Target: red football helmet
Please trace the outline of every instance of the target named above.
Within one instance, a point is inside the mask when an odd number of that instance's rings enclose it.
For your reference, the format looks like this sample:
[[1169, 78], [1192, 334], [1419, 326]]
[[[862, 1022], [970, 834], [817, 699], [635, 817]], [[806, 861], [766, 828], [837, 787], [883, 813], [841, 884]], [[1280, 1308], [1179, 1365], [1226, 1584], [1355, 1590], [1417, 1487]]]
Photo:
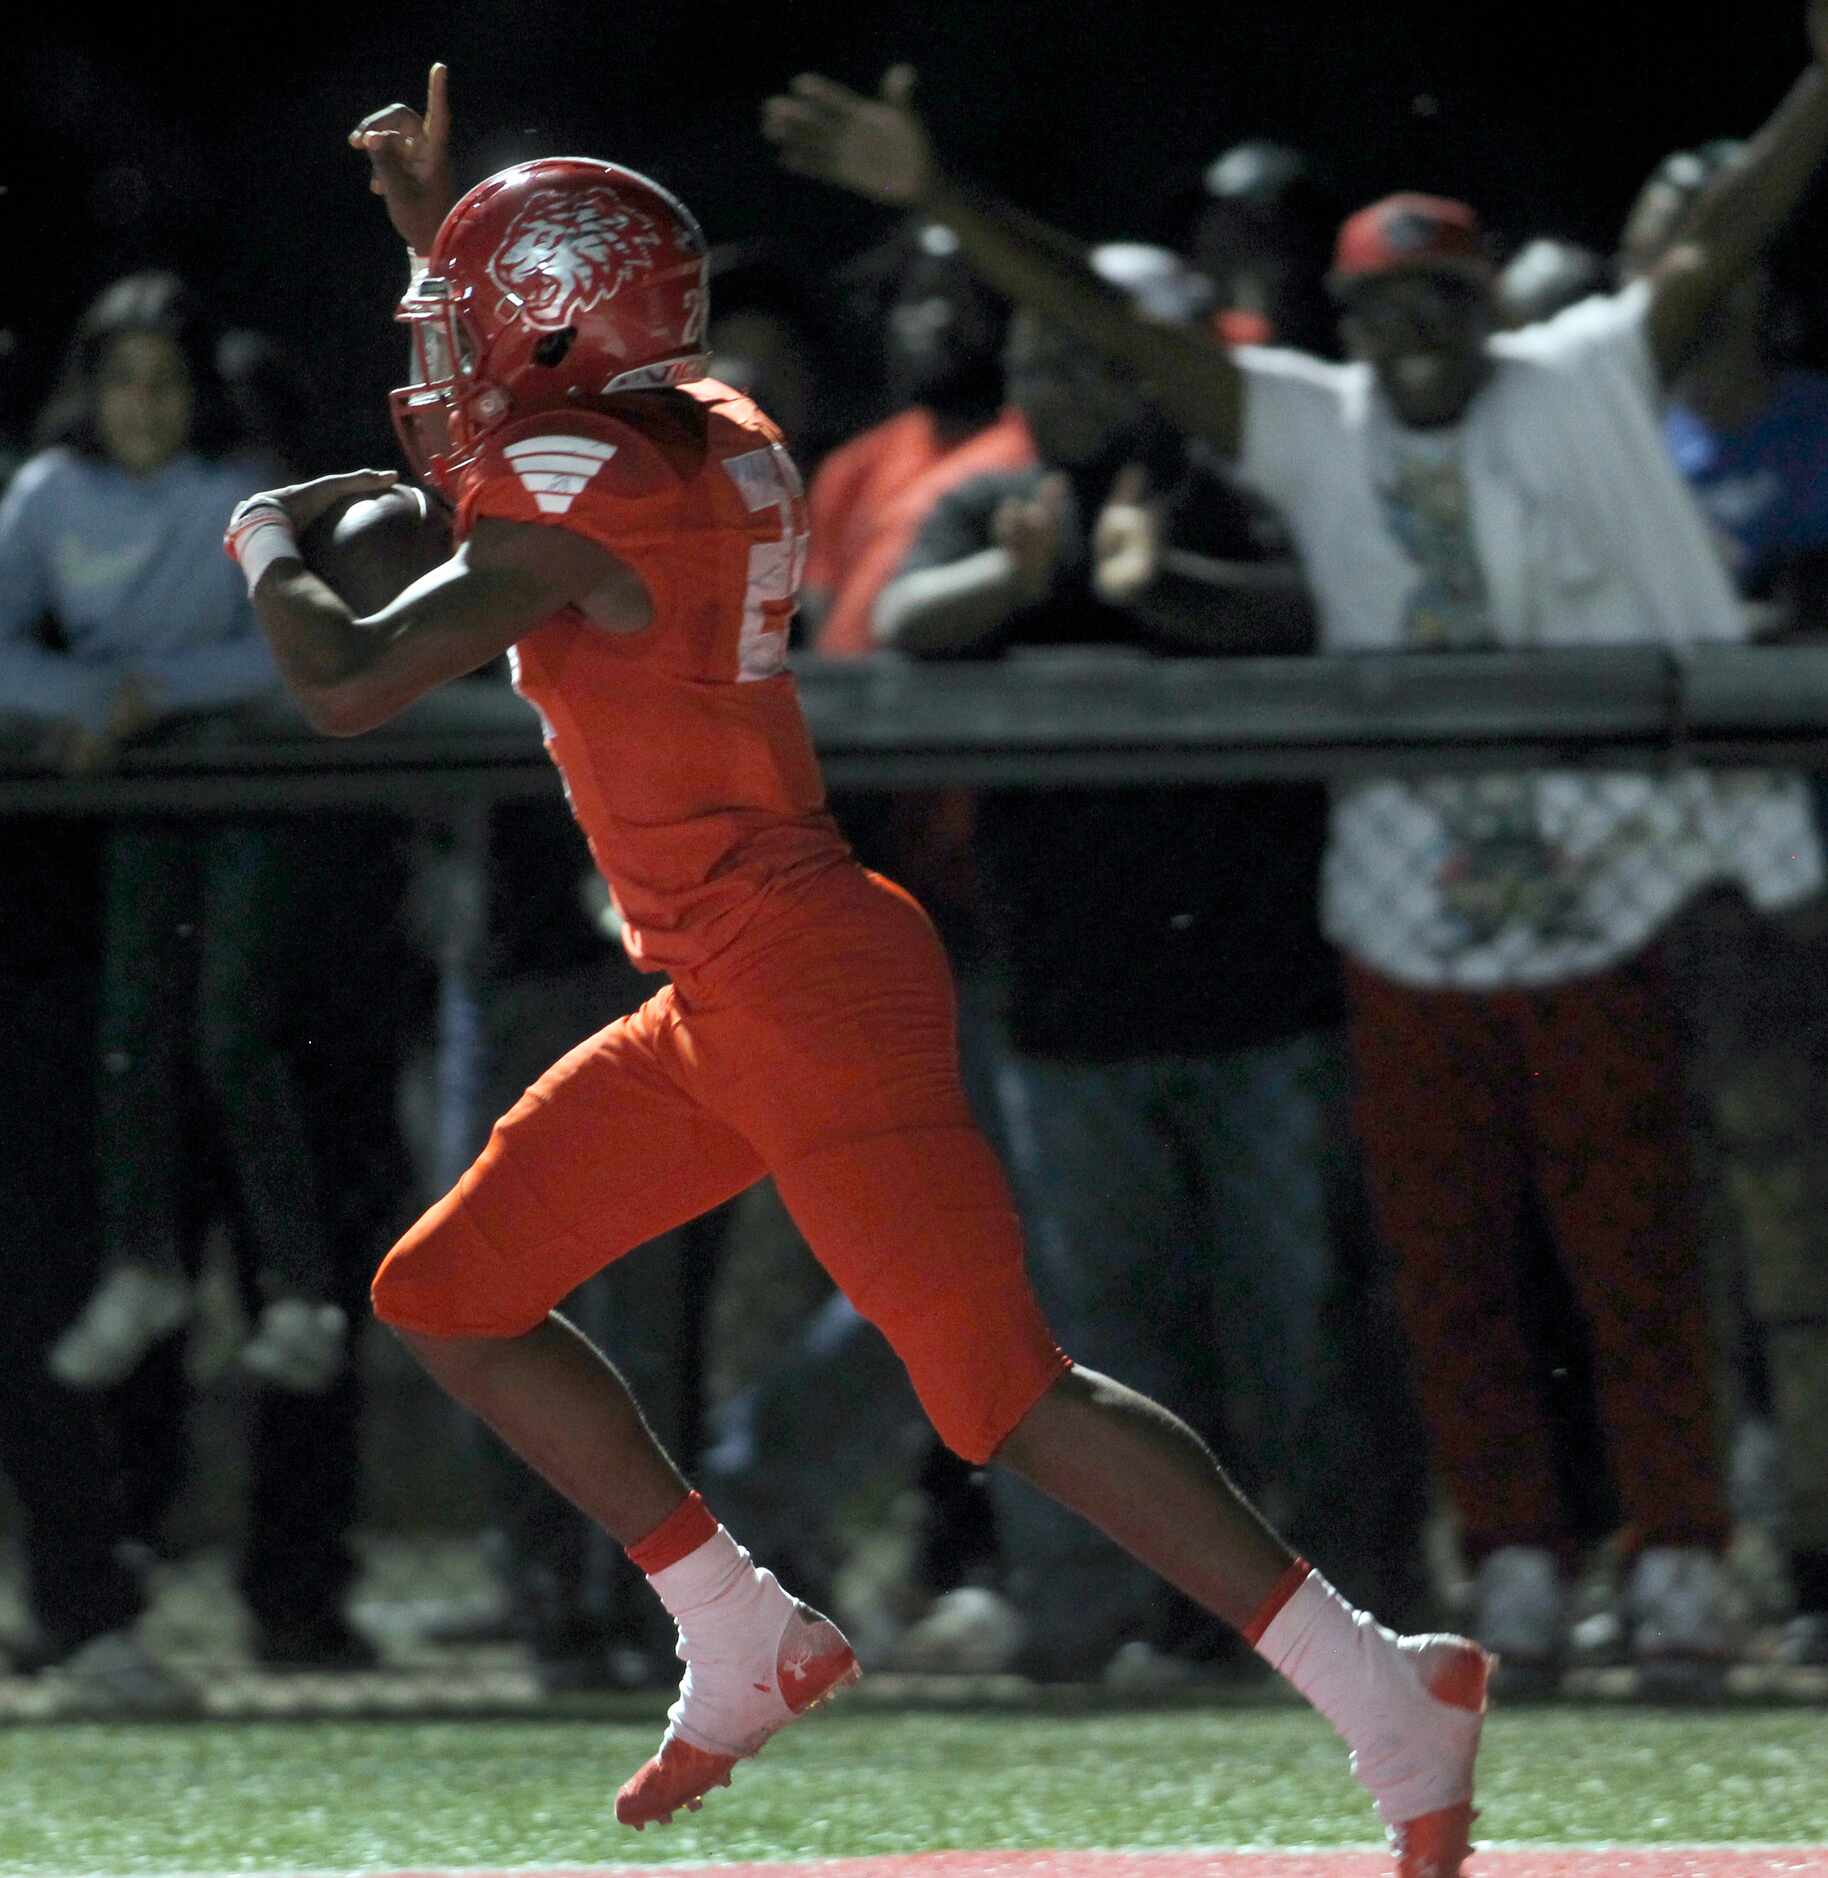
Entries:
[[484, 434], [507, 419], [626, 391], [675, 385], [705, 375], [708, 250], [692, 212], [661, 186], [626, 168], [589, 158], [547, 158], [516, 165], [481, 182], [454, 205], [438, 233], [424, 276], [400, 303], [396, 317], [411, 329], [418, 382], [390, 394], [395, 426], [413, 469], [441, 488], [472, 458]]

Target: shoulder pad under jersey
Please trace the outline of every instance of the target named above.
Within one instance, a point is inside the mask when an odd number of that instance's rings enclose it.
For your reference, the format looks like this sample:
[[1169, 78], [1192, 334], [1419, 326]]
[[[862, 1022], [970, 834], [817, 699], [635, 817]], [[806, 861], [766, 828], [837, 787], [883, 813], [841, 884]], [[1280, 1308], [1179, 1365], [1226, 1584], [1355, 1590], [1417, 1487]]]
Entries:
[[682, 478], [658, 447], [636, 427], [601, 412], [548, 412], [517, 420], [492, 433], [465, 475], [464, 510], [510, 520], [604, 519], [678, 493]]
[[783, 443], [783, 435], [770, 416], [746, 394], [716, 380], [706, 378], [680, 387], [713, 417], [736, 427], [741, 432], [758, 433], [761, 442]]

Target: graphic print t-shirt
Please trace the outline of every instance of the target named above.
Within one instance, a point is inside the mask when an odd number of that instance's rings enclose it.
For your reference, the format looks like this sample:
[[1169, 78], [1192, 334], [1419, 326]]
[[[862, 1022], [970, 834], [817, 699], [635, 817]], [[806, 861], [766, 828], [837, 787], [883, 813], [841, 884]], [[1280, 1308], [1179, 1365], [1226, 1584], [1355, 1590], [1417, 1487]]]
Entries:
[[[1323, 650], [1345, 652], [1686, 644], [1743, 639], [1744, 621], [1692, 497], [1672, 468], [1661, 432], [1659, 384], [1642, 331], [1649, 302], [1642, 284], [1489, 341], [1490, 377], [1456, 427], [1422, 434], [1398, 424], [1368, 367], [1250, 347], [1235, 353], [1246, 384], [1242, 474], [1288, 518], [1319, 610]], [[1653, 774], [1565, 770], [1352, 781], [1336, 789], [1323, 887], [1325, 931], [1352, 957], [1404, 984], [1484, 989], [1549, 983], [1606, 969], [1637, 953], [1691, 894], [1709, 882], [1737, 882], [1763, 908], [1792, 903], [1822, 885], [1822, 853], [1803, 779], [1791, 773], [1686, 769]]]
[[[1435, 957], [1455, 957], [1503, 944], [1509, 933], [1526, 932], [1542, 944], [1604, 937], [1586, 929], [1581, 902], [1582, 870], [1566, 847], [1544, 836], [1539, 777], [1524, 773], [1428, 778], [1412, 786], [1439, 829], [1429, 851], [1433, 916], [1414, 936]], [[1406, 433], [1395, 439], [1379, 492], [1388, 527], [1414, 566], [1414, 580], [1404, 603], [1402, 642], [1417, 651], [1486, 651], [1499, 646], [1473, 529], [1462, 436], [1450, 432]]]

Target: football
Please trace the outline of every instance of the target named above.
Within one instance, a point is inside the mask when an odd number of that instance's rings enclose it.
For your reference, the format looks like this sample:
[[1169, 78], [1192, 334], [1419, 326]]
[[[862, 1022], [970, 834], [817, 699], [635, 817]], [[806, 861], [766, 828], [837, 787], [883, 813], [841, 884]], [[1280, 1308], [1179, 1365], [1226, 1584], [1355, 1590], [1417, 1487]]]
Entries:
[[441, 505], [415, 486], [401, 484], [380, 494], [345, 498], [310, 524], [300, 541], [300, 555], [308, 569], [322, 579], [361, 617], [376, 612], [420, 576], [449, 557], [451, 544], [448, 515]]

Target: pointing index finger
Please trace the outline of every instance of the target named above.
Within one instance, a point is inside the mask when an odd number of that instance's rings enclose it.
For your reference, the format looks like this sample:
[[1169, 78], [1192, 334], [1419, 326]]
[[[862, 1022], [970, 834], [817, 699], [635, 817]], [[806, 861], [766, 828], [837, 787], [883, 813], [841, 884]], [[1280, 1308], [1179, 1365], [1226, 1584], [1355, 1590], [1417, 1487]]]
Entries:
[[426, 141], [435, 149], [442, 149], [447, 139], [449, 120], [448, 93], [448, 68], [442, 60], [433, 63], [428, 74], [427, 97], [424, 125]]

